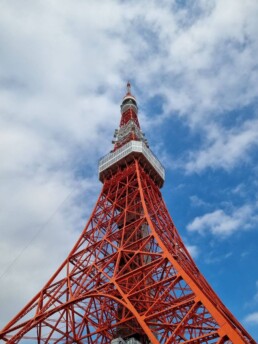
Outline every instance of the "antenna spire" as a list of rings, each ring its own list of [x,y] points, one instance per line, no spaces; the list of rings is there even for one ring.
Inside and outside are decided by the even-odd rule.
[[[129,81],[127,83],[127,95],[131,94],[131,85]]]

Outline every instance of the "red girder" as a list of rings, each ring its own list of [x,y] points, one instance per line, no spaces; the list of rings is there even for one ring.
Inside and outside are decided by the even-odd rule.
[[[79,239],[65,261],[45,286],[34,298],[0,333],[0,340],[11,343],[17,343],[22,339],[33,338],[35,342],[53,343],[66,342],[106,344],[117,336],[140,335],[143,343],[164,344],[182,343],[186,344],[203,343],[211,344],[236,343],[244,343],[255,344],[255,342],[226,308],[202,276],[185,247],[170,217],[159,190],[156,184],[135,159],[129,165],[119,169],[111,178],[105,181],[99,198],[88,222]]]

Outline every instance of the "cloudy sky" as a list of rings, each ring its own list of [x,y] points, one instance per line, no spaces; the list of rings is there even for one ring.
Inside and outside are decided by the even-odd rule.
[[[127,80],[130,80],[140,109],[139,118],[151,147],[166,168],[166,182],[162,190],[164,198],[180,234],[196,261],[198,266],[223,301],[257,341],[258,339],[258,166],[258,39],[258,0],[191,0],[187,1],[165,0],[108,0],[104,1],[2,0],[0,4],[0,231],[0,328],[11,319],[44,284],[65,258],[82,230],[101,189],[97,174],[98,159],[110,151],[113,132],[118,125],[120,117],[119,108]]]

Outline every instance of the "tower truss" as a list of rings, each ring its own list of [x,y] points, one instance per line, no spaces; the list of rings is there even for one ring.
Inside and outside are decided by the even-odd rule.
[[[74,343],[105,344],[110,343],[195,344],[200,343],[215,344],[256,344],[251,337],[224,305],[209,285],[197,267],[183,243],[166,207],[160,191],[165,179],[164,168],[149,148],[145,135],[141,130],[137,114],[138,108],[128,83],[127,93],[122,102],[120,127],[115,132],[113,151],[99,161],[99,177],[103,184],[101,192],[86,226],[67,258],[38,294],[0,331],[0,339],[8,343]]]

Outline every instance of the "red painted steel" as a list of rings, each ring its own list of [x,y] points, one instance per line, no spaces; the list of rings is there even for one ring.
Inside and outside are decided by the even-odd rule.
[[[126,339],[133,336],[142,343],[165,344],[179,343],[236,344],[246,343],[255,344],[255,342],[219,299],[198,269],[184,245],[174,225],[163,200],[159,188],[136,156],[131,162],[120,166],[112,176],[104,180],[103,187],[91,216],[79,239],[65,261],[44,287],[0,333],[0,339],[9,343],[27,342],[48,343],[110,343],[112,339],[119,337]]]

